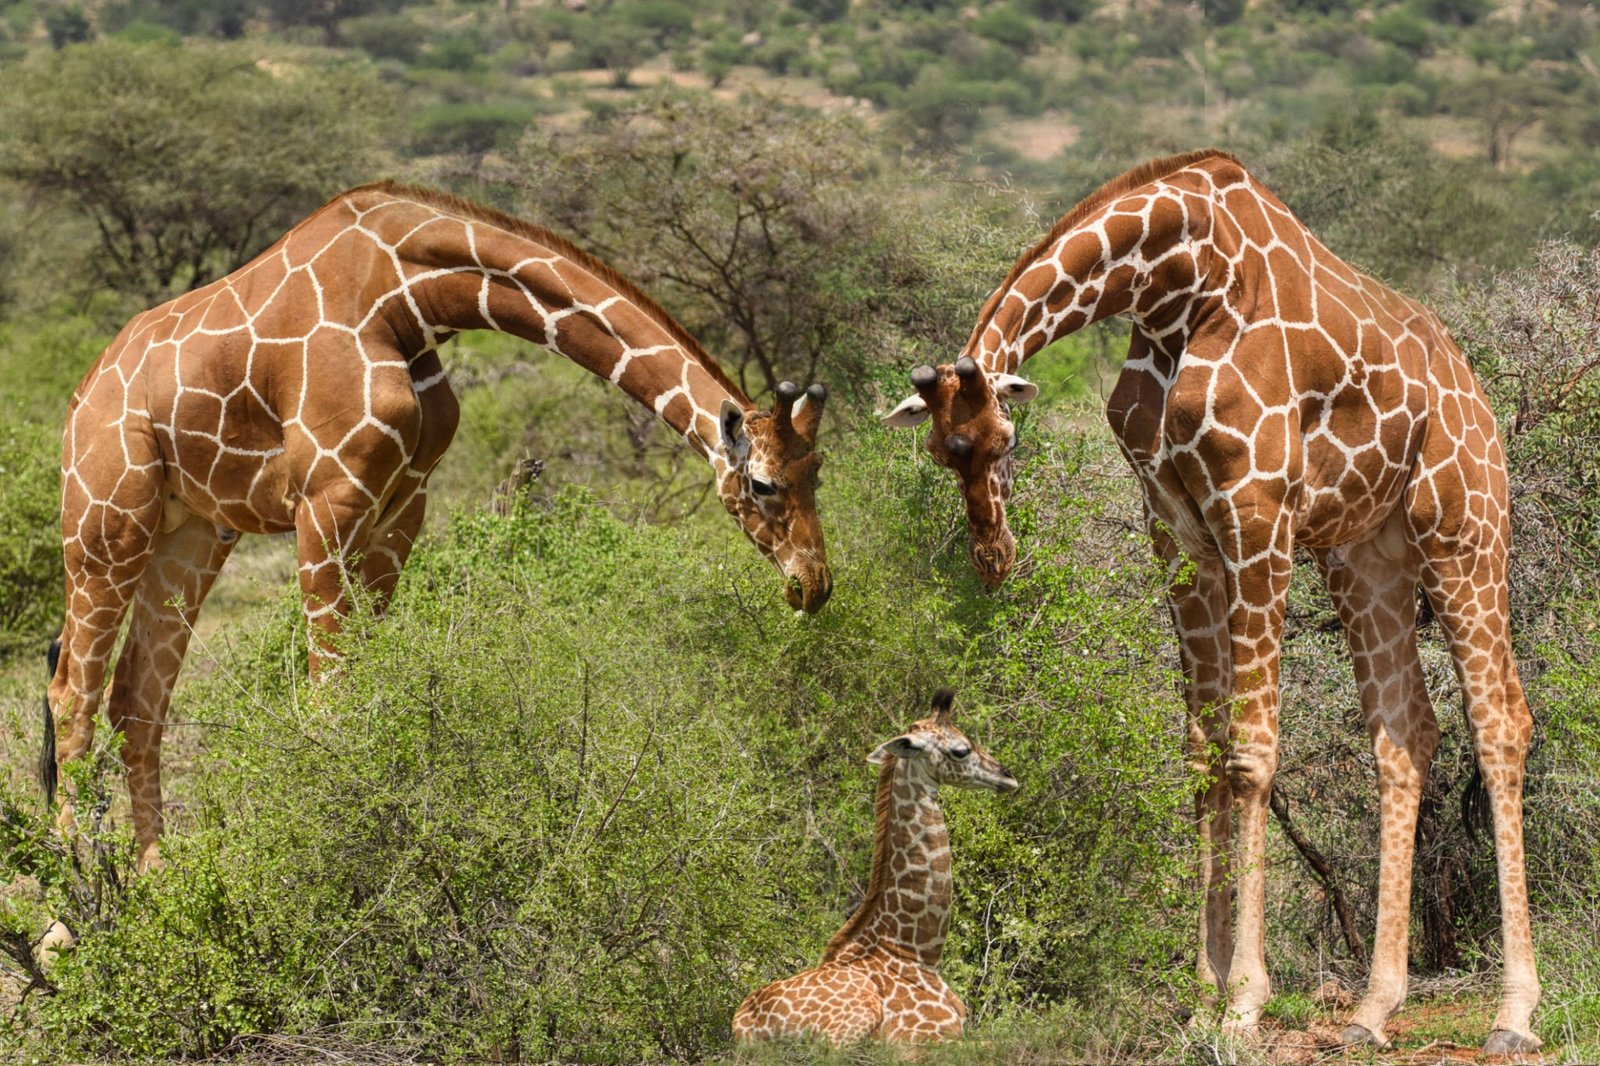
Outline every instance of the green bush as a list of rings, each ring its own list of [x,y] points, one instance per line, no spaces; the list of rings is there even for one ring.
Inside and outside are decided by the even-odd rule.
[[[1039,29],[1027,15],[1010,6],[999,6],[984,12],[973,24],[974,31],[979,35],[1020,53],[1029,53],[1037,48],[1041,34]]]
[[[691,6],[678,0],[626,0],[608,13],[608,17],[617,18],[645,32],[654,38],[659,47],[665,47],[672,41],[685,39],[693,29],[694,12]]]
[[[431,43],[415,61],[419,67],[468,73],[482,71],[486,66],[484,58],[489,49],[488,39],[483,33],[473,28],[444,35]]]
[[[452,152],[479,155],[513,141],[526,129],[533,117],[533,110],[526,105],[515,103],[458,103],[437,105],[424,111],[417,117],[412,149],[419,154],[439,154]]]
[[[813,961],[865,882],[871,846],[872,747],[919,715],[936,683],[961,684],[961,720],[1025,782],[1014,803],[949,801],[959,899],[947,969],[982,1023],[1027,1002],[1097,995],[1135,975],[1164,981],[1186,920],[1182,770],[1170,679],[1156,661],[1161,632],[1143,544],[1103,536],[1104,507],[1069,489],[1106,451],[1056,443],[1037,456],[1019,519],[1043,564],[999,597],[982,592],[949,534],[960,511],[943,475],[882,433],[830,459],[835,602],[816,618],[796,618],[780,603],[771,573],[716,523],[700,533],[630,524],[579,491],[499,517],[465,510],[418,548],[388,620],[352,619],[341,675],[317,687],[303,683],[303,627],[288,596],[211,676],[189,687],[180,713],[213,724],[193,792],[192,831],[168,843],[169,867],[116,898],[60,973],[56,995],[32,999],[21,1044],[64,1057],[208,1055],[257,1031],[413,1055],[625,1062],[698,1059],[726,1044],[731,1013],[746,990]],[[1150,921],[1153,900],[1185,920]]]
[[[1397,47],[1413,55],[1419,56],[1429,54],[1432,37],[1431,27],[1429,21],[1404,7],[1396,7],[1377,16],[1369,26],[1369,32],[1375,39]]]
[[[0,497],[0,656],[25,649],[41,653],[60,628],[63,592],[60,511],[60,431],[41,424],[6,421],[0,424],[0,483],[6,487]]]
[[[344,20],[339,27],[344,38],[376,59],[387,59],[409,64],[416,63],[431,36],[428,29],[404,13],[368,15]]]
[[[181,43],[181,37],[175,30],[155,22],[141,19],[129,24],[117,34],[120,39],[135,44],[154,44],[173,46]]]

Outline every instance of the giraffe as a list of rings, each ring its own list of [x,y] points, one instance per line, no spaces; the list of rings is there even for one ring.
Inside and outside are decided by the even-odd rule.
[[[46,699],[45,787],[53,794],[57,768],[89,749],[108,665],[124,616],[132,613],[107,704],[109,721],[121,732],[140,869],[158,863],[162,815],[159,751],[166,710],[197,613],[240,533],[296,533],[304,610],[313,628],[312,671],[331,663],[350,584],[358,582],[381,603],[394,588],[423,520],[427,478],[455,434],[459,411],[437,349],[458,330],[487,329],[510,333],[564,355],[648,406],[710,464],[719,498],[750,541],[783,573],[787,601],[798,611],[818,611],[833,587],[814,501],[820,458],[813,449],[827,390],[781,383],[774,410],[758,410],[685,330],[624,276],[542,227],[438,192],[383,181],[340,193],[239,271],[131,319],[73,393],[65,428],[62,469],[66,612]],[[57,823],[69,832],[73,815],[71,790],[64,789]]]
[[[1169,606],[1180,641],[1192,762],[1211,782],[1196,798],[1201,843],[1198,977],[1227,997],[1229,1025],[1252,1028],[1270,994],[1264,954],[1264,854],[1268,800],[1278,756],[1279,654],[1293,548],[1307,548],[1325,579],[1348,639],[1379,780],[1381,836],[1377,929],[1368,987],[1343,1034],[1347,1042],[1385,1043],[1385,1023],[1404,1001],[1414,830],[1423,783],[1440,736],[1415,647],[1415,588],[1420,581],[1449,643],[1493,817],[1502,915],[1503,992],[1485,1053],[1524,1053],[1540,1046],[1529,1025],[1540,993],[1532,947],[1521,821],[1523,776],[1532,723],[1510,648],[1506,572],[1510,530],[1505,460],[1491,411],[1466,361],[1440,321],[1424,307],[1359,273],[1323,246],[1269,190],[1226,153],[1206,150],[1150,161],[1113,180],[1074,207],[1015,265],[984,306],[964,351],[953,365],[917,367],[911,376],[915,392],[884,418],[897,427],[933,420],[925,447],[959,479],[968,513],[971,561],[984,582],[999,583],[1014,563],[1015,543],[1005,520],[1017,434],[1008,412],[1038,394],[1017,372],[1022,362],[1052,340],[1113,314],[1132,319],[1131,346],[1106,408],[1111,428],[1140,485],[1149,534],[1172,573]],[[1237,938],[1229,897],[1237,893]]]
[[[820,1036],[837,1045],[873,1038],[897,1042],[920,1042],[961,1036],[966,1008],[937,972],[948,929],[952,891],[948,829],[937,799],[940,784],[1008,793],[1019,787],[1010,773],[951,723],[954,691],[941,688],[932,698],[932,714],[869,754],[869,762],[881,765],[876,792],[876,827],[872,870],[866,895],[854,914],[829,942],[818,966],[750,993],[734,1016],[733,1033],[741,1041]]]

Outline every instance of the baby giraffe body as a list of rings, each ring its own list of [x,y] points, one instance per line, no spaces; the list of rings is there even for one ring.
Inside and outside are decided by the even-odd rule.
[[[948,930],[952,888],[948,829],[937,799],[940,784],[1007,792],[1019,787],[1012,775],[949,723],[954,692],[941,689],[933,698],[933,714],[872,753],[868,760],[881,766],[876,796],[876,830],[873,866],[867,894],[851,918],[829,942],[819,966],[769,985],[748,996],[734,1017],[733,1030],[737,1040],[821,1037],[839,1045],[872,1038],[900,1042],[920,1042],[961,1036],[966,1007],[939,975],[938,965]]]

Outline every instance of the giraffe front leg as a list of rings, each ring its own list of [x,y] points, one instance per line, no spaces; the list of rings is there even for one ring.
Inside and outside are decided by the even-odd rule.
[[[310,671],[314,675],[336,664],[340,657],[335,643],[349,609],[348,594],[351,584],[360,581],[361,557],[368,546],[376,503],[355,485],[344,484],[317,496],[303,499],[296,510],[298,572],[306,619],[310,627]]]
[[[371,538],[371,545],[361,563],[361,579],[367,591],[376,597],[376,606],[380,611],[386,609],[423,523],[427,499],[425,482],[418,482],[414,490],[377,523]]]
[[[1384,555],[1377,540],[1351,547],[1344,565],[1333,565],[1325,552],[1317,560],[1348,638],[1364,719],[1372,741],[1378,776],[1381,823],[1377,929],[1366,992],[1342,1035],[1345,1044],[1387,1044],[1386,1023],[1406,998],[1408,983],[1408,935],[1416,822],[1424,784],[1440,735],[1426,687],[1415,638],[1416,562],[1403,551],[1401,559]]]
[[[1199,916],[1196,976],[1203,993],[1226,994],[1233,943],[1233,894],[1228,865],[1231,848],[1232,794],[1221,760],[1229,726],[1228,699],[1231,687],[1231,652],[1228,627],[1226,579],[1221,560],[1216,555],[1189,561],[1168,532],[1146,509],[1149,531],[1158,555],[1167,564],[1170,576],[1169,607],[1179,641],[1188,719],[1187,750],[1191,769],[1206,782],[1194,799],[1199,846],[1197,869],[1203,902]]]
[[[1237,899],[1237,935],[1228,971],[1229,1001],[1225,1026],[1238,1030],[1253,1030],[1272,991],[1265,964],[1265,883],[1266,839],[1270,794],[1277,765],[1280,648],[1286,597],[1292,568],[1291,513],[1277,508],[1243,506],[1235,501],[1230,524],[1234,532],[1221,539],[1229,595],[1228,624],[1232,664],[1228,746],[1223,758],[1224,772],[1239,811],[1234,863]]]

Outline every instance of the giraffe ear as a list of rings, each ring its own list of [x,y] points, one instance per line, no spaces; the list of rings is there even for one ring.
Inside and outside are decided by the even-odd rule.
[[[721,404],[718,421],[721,447],[729,455],[736,455],[748,441],[744,431],[745,413],[742,407],[731,399],[724,399]]]
[[[899,404],[894,410],[883,416],[881,420],[884,425],[897,428],[908,428],[918,425],[927,419],[930,415],[926,402],[918,396],[911,396]]]
[[[921,754],[926,748],[921,742],[908,735],[902,735],[882,744],[867,757],[868,763],[881,764],[885,762],[887,756],[893,756],[899,759],[909,759]]]
[[[1008,403],[1017,404],[1025,403],[1035,398],[1039,391],[1038,386],[1016,375],[1004,373],[995,376],[992,382],[992,386],[997,396]]]

